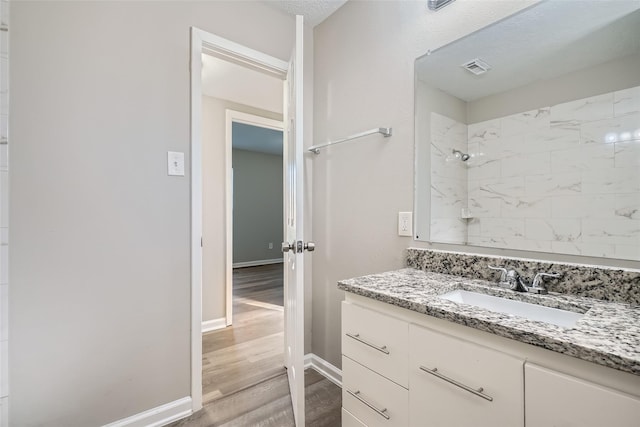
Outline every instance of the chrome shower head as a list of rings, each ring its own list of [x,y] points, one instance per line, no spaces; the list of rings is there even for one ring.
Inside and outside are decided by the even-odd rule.
[[[461,160],[461,161],[465,162],[470,159],[470,155],[466,153],[462,153],[461,151],[454,149],[453,148],[452,152],[456,158],[460,158]]]

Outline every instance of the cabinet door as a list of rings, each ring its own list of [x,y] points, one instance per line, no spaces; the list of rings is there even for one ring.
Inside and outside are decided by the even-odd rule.
[[[480,427],[485,426],[490,427],[503,426],[516,427],[524,425],[523,368],[524,361],[497,351],[411,324],[409,329],[410,345],[409,400],[410,425],[424,427]]]
[[[343,302],[342,309],[342,353],[352,359],[406,388],[408,384],[407,364],[408,360],[408,322],[347,302]]]
[[[368,427],[364,424],[349,412],[343,408],[342,411],[342,418],[341,427]]]
[[[352,414],[363,423],[370,427],[403,427],[408,425],[408,390],[385,378],[343,355],[342,360],[343,373],[342,396],[343,408]]]
[[[525,393],[526,427],[551,427],[555,426],[570,427],[600,427],[604,426],[621,427],[637,427],[640,423],[640,399],[581,379],[527,363],[525,367]],[[640,377],[637,390],[640,394]]]

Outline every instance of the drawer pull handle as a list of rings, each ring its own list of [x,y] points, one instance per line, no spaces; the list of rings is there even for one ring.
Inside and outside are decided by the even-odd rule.
[[[356,334],[346,333],[346,337],[347,336],[370,347],[375,349],[383,353],[388,355],[390,354],[385,345],[381,347],[371,343],[361,338],[359,334]]]
[[[376,407],[361,397],[361,394],[359,390],[357,390],[354,392],[348,389],[346,389],[347,392],[354,397],[374,411],[378,414],[384,418],[388,420],[390,419],[390,416],[386,414],[387,410],[387,408],[381,409],[376,408]]]
[[[489,401],[493,401],[492,397],[488,395],[483,393],[484,389],[481,387],[477,389],[474,389],[468,386],[446,376],[438,372],[437,368],[430,369],[423,366],[419,366],[420,370],[433,375],[460,388],[461,388],[473,394]]]

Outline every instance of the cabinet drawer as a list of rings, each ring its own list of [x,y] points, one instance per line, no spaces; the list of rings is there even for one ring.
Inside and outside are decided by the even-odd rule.
[[[469,426],[524,426],[523,371],[524,361],[494,350],[411,324],[409,333],[410,341],[410,367],[409,380],[411,393],[410,400],[410,425],[415,426],[431,425],[436,426],[464,427]]]
[[[342,409],[342,421],[341,426],[344,427],[368,427],[364,424],[354,416],[348,411],[343,408]]]
[[[565,426],[570,427],[593,427],[608,426],[625,427],[638,426],[640,422],[640,399],[602,386],[594,383],[527,363],[525,367],[525,394],[527,427]],[[640,379],[638,390],[640,394]]]
[[[408,384],[408,373],[406,368],[408,361],[408,323],[404,321],[343,301],[342,310],[342,353],[352,359],[399,384],[406,388]]]
[[[408,390],[379,375],[347,357],[342,356],[343,379],[342,400],[344,408],[364,424],[370,427],[382,426],[391,427],[408,426]]]

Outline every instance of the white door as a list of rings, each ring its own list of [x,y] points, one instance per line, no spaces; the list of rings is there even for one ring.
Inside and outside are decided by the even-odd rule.
[[[303,16],[296,16],[296,39],[289,65],[284,97],[286,103],[285,107],[284,158],[284,241],[282,246],[284,254],[285,355],[285,359],[296,426],[301,427],[305,425],[304,394],[304,267],[303,263],[304,251],[308,247],[303,238],[303,108]]]

